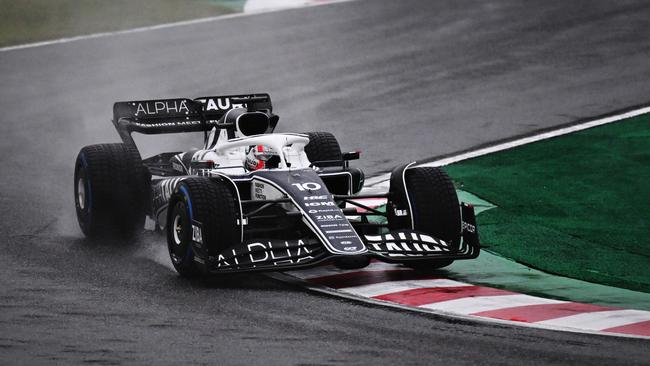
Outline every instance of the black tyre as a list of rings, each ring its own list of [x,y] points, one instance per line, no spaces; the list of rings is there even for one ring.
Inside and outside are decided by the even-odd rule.
[[[305,134],[307,134],[310,140],[310,141],[305,147],[305,152],[308,158],[311,162],[328,161],[342,161],[342,153],[338,142],[334,135],[328,132],[310,132]]]
[[[443,170],[435,167],[420,167],[407,170],[405,176],[409,199],[412,209],[415,229],[451,244],[457,250],[461,239],[461,215],[459,201],[452,180]],[[451,264],[453,260],[424,260],[405,263],[411,267],[423,270],[428,270],[445,267]]]
[[[144,225],[148,197],[150,176],[147,170],[143,165],[139,152],[133,147],[120,143],[87,146],[81,149],[76,160],[74,178],[74,192],[76,211],[79,224],[84,234],[88,237],[117,237],[130,239],[140,233]]]
[[[237,201],[225,182],[201,177],[194,177],[182,180],[176,187],[170,199],[167,220],[167,238],[169,253],[174,267],[181,276],[193,276],[202,273],[202,268],[195,258],[196,256],[202,264],[204,259],[211,255],[215,255],[221,250],[241,241],[241,232],[237,222],[238,215]]]

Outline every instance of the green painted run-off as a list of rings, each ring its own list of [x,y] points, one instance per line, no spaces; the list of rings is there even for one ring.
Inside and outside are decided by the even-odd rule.
[[[447,171],[462,188],[498,206],[481,214],[478,219],[482,243],[488,250],[543,271],[583,280],[637,291],[650,292],[650,172],[650,117],[647,115],[469,160],[446,167]]]

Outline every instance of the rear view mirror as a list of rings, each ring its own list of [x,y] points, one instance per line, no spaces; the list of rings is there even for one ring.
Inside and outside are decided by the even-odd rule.
[[[354,151],[352,152],[346,152],[342,154],[342,160],[347,161],[352,160],[356,160],[360,158],[360,151]]]

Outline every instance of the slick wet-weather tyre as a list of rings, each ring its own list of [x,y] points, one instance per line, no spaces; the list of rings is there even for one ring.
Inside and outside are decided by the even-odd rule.
[[[310,142],[306,145],[304,150],[308,158],[311,162],[332,161],[342,161],[342,153],[338,142],[334,135],[328,132],[310,132],[305,134],[307,134],[310,140]]]
[[[412,210],[415,229],[451,244],[453,249],[458,249],[461,238],[461,212],[457,194],[451,179],[444,171],[436,167],[420,167],[407,170],[405,175],[406,185]],[[406,265],[419,270],[430,270],[444,267],[451,264],[453,260],[424,260],[411,262]]]
[[[239,214],[237,201],[228,186],[227,181],[213,180],[203,177],[192,177],[183,180],[176,186],[169,202],[166,231],[169,254],[174,267],[181,276],[189,277],[205,273],[205,261],[208,257],[217,255],[219,251],[241,242],[241,229],[238,223]]]
[[[143,165],[140,155],[136,148],[121,143],[89,145],[81,149],[76,160],[74,178],[74,194],[76,211],[79,224],[84,234],[89,238],[105,237],[127,239],[131,239],[138,235],[143,229],[150,186],[149,187],[150,176],[147,170]]]

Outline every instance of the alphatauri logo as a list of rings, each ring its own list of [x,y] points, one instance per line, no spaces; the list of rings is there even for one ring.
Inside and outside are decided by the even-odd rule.
[[[156,115],[162,113],[168,114],[170,113],[189,114],[189,109],[187,105],[185,100],[175,100],[171,101],[159,101],[151,102],[137,103],[135,115],[136,117]]]
[[[246,106],[243,104],[231,103],[230,98],[210,98],[205,101],[205,111],[225,111],[231,109],[238,108],[242,108]]]

